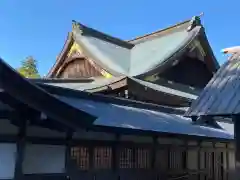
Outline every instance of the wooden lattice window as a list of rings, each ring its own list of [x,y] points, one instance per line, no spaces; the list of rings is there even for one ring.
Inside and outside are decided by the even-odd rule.
[[[224,178],[224,152],[221,152],[217,151],[215,157],[216,157],[215,161],[216,159],[215,163],[216,167],[215,169],[217,172],[216,171],[217,177],[219,180],[223,180]]]
[[[146,169],[150,168],[151,160],[150,156],[150,152],[149,149],[137,148],[122,148],[120,152],[120,160],[119,158],[120,163],[120,165],[119,163],[120,168],[142,168]]]
[[[110,147],[95,147],[94,150],[94,168],[97,169],[110,169],[112,166],[112,148]]]
[[[89,151],[88,147],[75,147],[71,148],[71,157],[76,163],[78,167],[82,170],[88,170],[89,168]]]
[[[205,166],[208,172],[207,171],[208,177],[209,178],[213,178],[214,176],[214,163],[215,165],[214,156],[214,152],[205,152]]]
[[[150,168],[151,160],[150,155],[150,151],[148,149],[138,148],[136,151],[137,158],[135,159],[137,159],[136,164],[136,168],[142,168],[146,169]]]
[[[181,150],[177,150],[171,149],[169,152],[169,169],[180,170],[187,168],[186,167],[187,162],[186,164],[187,159],[186,152],[187,151]]]
[[[121,148],[120,155],[120,168],[133,168],[134,163],[133,159],[134,161],[133,154],[133,149],[129,148],[123,148],[122,150]]]

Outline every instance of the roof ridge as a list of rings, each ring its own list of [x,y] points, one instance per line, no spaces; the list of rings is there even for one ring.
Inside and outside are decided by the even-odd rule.
[[[192,18],[178,23],[174,25],[169,26],[169,27],[158,30],[151,33],[148,33],[144,35],[133,38],[134,39],[127,40],[127,42],[132,42],[138,40],[140,40],[144,38],[150,37],[159,33],[165,32],[165,31],[173,29],[179,26],[184,24],[189,23],[189,26],[191,26],[191,22],[196,20],[196,17],[201,18],[199,17],[203,15],[203,13],[201,13],[201,14],[197,16],[193,16]]]
[[[130,49],[135,45],[131,43],[116,37],[114,37],[110,35],[97,30],[86,26],[74,20],[72,20],[72,28],[75,29],[80,30],[83,35],[90,35],[103,40],[108,42],[116,44],[116,45],[124,47]]]
[[[182,25],[191,21],[191,19],[184,21],[168,27],[166,28],[161,29],[153,32],[149,33],[139,36],[136,37],[132,39],[128,40],[127,41],[127,42],[131,42],[137,40],[139,40],[143,38],[149,37],[156,34],[169,30],[174,28],[180,25]]]

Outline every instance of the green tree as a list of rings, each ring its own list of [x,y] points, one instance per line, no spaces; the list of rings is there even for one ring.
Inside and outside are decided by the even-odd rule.
[[[40,76],[40,75],[37,68],[37,61],[31,56],[27,57],[23,62],[22,60],[21,67],[16,70],[22,75],[27,78],[39,78]]]

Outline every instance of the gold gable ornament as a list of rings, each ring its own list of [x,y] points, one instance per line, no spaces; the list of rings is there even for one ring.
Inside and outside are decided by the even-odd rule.
[[[75,52],[82,53],[81,47],[75,42],[74,42],[69,51],[67,55],[67,57],[70,57],[74,51]]]

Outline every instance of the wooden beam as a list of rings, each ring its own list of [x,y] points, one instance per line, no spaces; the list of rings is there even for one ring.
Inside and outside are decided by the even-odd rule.
[[[119,164],[119,149],[120,139],[120,135],[118,134],[114,135],[116,136],[116,140],[114,142],[112,146],[112,169],[116,172],[118,170]]]
[[[71,168],[71,151],[72,143],[73,131],[69,130],[67,133],[66,138],[66,146],[65,161],[65,169],[67,173],[68,168]]]
[[[240,116],[235,116],[233,117],[234,125],[234,130],[235,146],[235,158],[236,164],[235,175],[236,177],[240,177]]]
[[[2,135],[1,133],[0,138],[0,143],[16,143],[18,138],[17,139],[17,135]]]
[[[0,110],[0,120],[3,119],[10,119],[10,118],[14,112],[15,111],[4,110]]]
[[[15,170],[14,179],[16,180],[20,180],[24,179],[22,169],[23,169],[22,166],[24,158],[25,144],[26,136],[27,120],[23,120],[25,121],[22,121],[20,128],[19,126],[19,131],[17,141],[17,152],[16,157]],[[20,116],[19,118],[21,118]]]
[[[156,165],[157,159],[156,161],[157,156],[158,146],[158,138],[159,137],[155,136],[153,138],[153,143],[151,151],[152,156],[151,154],[151,168],[155,174],[154,173],[154,178],[155,176],[158,180],[159,179],[157,171],[158,167],[156,166],[157,164]]]
[[[22,111],[29,111],[30,108],[28,107],[24,104],[20,102],[8,94],[4,92],[1,92],[0,95],[0,100],[5,104],[9,106],[15,110]]]

